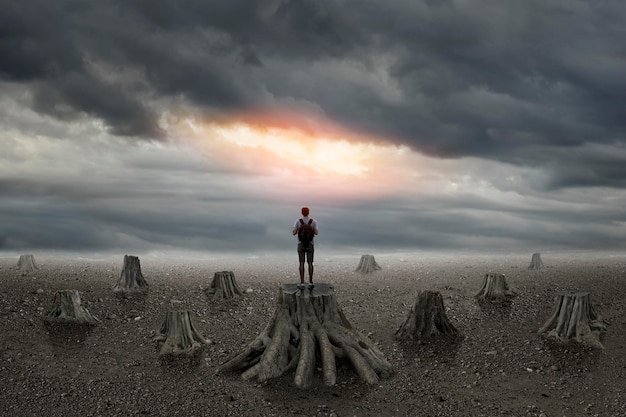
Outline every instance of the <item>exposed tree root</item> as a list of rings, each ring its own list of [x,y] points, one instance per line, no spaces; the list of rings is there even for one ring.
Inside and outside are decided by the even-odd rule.
[[[317,283],[313,290],[298,290],[295,284],[284,285],[280,288],[277,308],[271,320],[262,332],[248,345],[246,349],[222,365],[217,371],[245,370],[241,376],[245,379],[255,379],[261,382],[278,377],[295,370],[294,383],[298,388],[306,388],[313,384],[318,358],[321,363],[324,385],[331,386],[336,383],[337,375],[336,370],[338,361],[348,360],[362,379],[371,385],[378,382],[380,377],[387,377],[393,373],[391,366],[380,351],[371,340],[354,330],[335,301],[333,287],[327,284]]]

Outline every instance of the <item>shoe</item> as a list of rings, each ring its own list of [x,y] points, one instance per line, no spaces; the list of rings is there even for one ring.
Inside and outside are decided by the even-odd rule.
[[[315,283],[310,282],[312,283],[308,283],[308,289],[313,289],[315,285],[313,284]]]
[[[297,288],[301,290],[304,290],[305,288],[305,284],[303,283],[299,283],[298,285],[297,283]]]

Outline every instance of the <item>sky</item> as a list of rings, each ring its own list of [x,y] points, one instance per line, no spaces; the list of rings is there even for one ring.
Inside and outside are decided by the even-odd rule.
[[[0,0],[0,252],[70,250],[123,252],[184,251],[255,253],[296,250],[291,228],[305,205],[319,224],[316,252],[419,250],[528,251],[626,248],[626,19],[626,3],[619,0],[435,0],[171,0]]]

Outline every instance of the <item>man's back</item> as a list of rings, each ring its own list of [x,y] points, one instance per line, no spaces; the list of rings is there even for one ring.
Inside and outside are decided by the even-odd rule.
[[[316,220],[308,216],[303,216],[295,220],[294,227],[294,235],[297,234],[300,242],[307,243],[302,241],[301,231],[302,232],[303,226],[308,226],[309,224],[312,234],[310,237],[310,243],[312,244],[315,236],[318,232],[318,229]]]

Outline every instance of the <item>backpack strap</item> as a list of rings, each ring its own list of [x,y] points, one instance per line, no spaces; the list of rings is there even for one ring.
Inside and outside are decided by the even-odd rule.
[[[304,222],[302,218],[299,219],[299,220],[302,226],[304,223]]]
[[[312,217],[310,220],[309,218],[308,225],[311,225],[313,220]],[[302,222],[302,219],[301,220]]]

